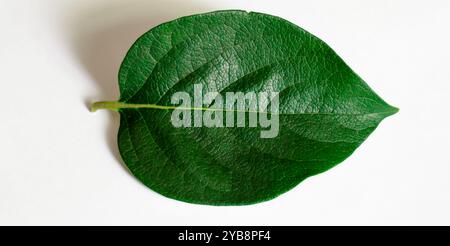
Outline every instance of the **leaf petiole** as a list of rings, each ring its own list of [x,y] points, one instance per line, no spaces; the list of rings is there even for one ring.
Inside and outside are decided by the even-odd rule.
[[[90,111],[93,112],[97,111],[99,109],[105,109],[109,110],[118,111],[118,109],[125,108],[143,108],[164,109],[175,109],[178,107],[174,106],[167,106],[152,104],[132,104],[115,101],[98,101],[100,102],[96,102],[91,105]]]

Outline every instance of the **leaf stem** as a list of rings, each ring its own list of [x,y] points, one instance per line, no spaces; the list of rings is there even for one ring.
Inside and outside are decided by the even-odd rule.
[[[100,102],[96,102],[91,105],[90,111],[93,112],[97,111],[99,109],[105,109],[109,110],[118,111],[118,109],[125,108],[143,108],[164,109],[175,109],[178,107],[174,106],[165,106],[153,104],[134,104],[124,103],[116,101],[98,101]]]
[[[270,112],[261,111],[253,110],[241,110],[229,109],[215,108],[193,107],[189,107],[171,106],[152,104],[136,104],[124,103],[116,101],[100,101],[92,104],[90,110],[91,112],[95,112],[99,109],[105,109],[110,110],[117,111],[122,108],[147,108],[154,109],[173,110],[177,109],[182,110],[187,110],[210,111],[239,112],[248,113],[262,113],[269,114]]]

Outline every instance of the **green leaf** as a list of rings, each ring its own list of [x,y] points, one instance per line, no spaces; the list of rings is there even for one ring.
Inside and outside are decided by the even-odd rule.
[[[100,102],[93,105],[92,110],[104,108],[117,110],[121,116],[118,143],[122,158],[132,173],[148,187],[165,196],[186,202],[216,205],[240,205],[257,203],[271,199],[291,189],[308,177],[326,171],[344,160],[360,145],[385,117],[395,113],[399,110],[390,106],[371,90],[365,82],[349,68],[337,54],[321,40],[295,25],[281,18],[259,13],[239,11],[221,11],[184,17],[158,26],[141,36],[129,50],[120,69],[119,80],[121,99],[117,102]],[[171,97],[175,92],[186,91],[194,98],[194,84],[203,85],[203,92],[279,92],[279,111],[275,112],[264,111],[272,117],[279,116],[279,132],[275,138],[261,138],[262,127],[174,127],[171,122],[171,116],[176,105],[171,104]],[[194,110],[207,111],[211,105],[204,105]]]

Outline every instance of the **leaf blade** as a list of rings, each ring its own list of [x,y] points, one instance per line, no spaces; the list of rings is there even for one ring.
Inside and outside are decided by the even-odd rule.
[[[347,158],[364,141],[383,119],[397,111],[378,96],[357,74],[353,72],[335,52],[319,39],[300,28],[278,17],[258,13],[238,11],[221,11],[185,17],[161,25],[151,30],[138,39],[126,56],[119,72],[121,123],[118,136],[119,149],[123,159],[133,174],[150,188],[168,197],[188,202],[215,205],[244,205],[269,200],[289,190],[308,177],[325,171]],[[178,91],[185,91],[193,95],[192,85],[198,83],[204,85],[204,92],[251,91],[280,91],[280,135],[273,139],[262,139],[258,136],[262,128],[174,128],[170,123],[170,108],[156,108],[152,105],[167,107],[173,94]]]

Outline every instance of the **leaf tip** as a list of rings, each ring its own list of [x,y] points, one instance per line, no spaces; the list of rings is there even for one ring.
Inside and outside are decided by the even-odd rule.
[[[389,105],[389,109],[385,111],[385,117],[391,116],[399,112],[400,109],[396,107]]]
[[[400,110],[400,109],[396,107],[392,107],[393,111],[393,114],[395,114],[399,112]]]

